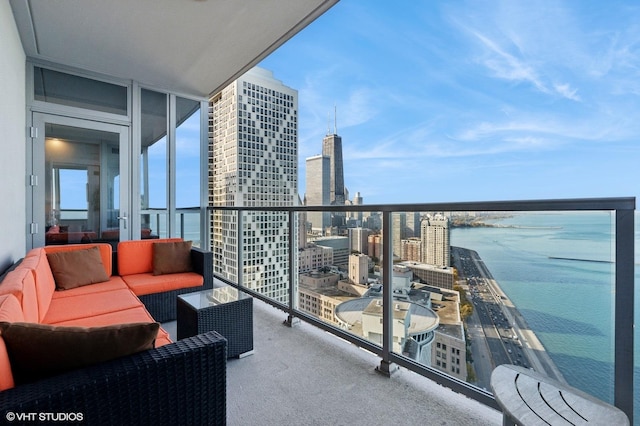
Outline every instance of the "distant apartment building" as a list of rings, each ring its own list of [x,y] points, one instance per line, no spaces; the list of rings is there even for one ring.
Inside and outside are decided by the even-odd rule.
[[[368,241],[368,249],[367,253],[370,257],[378,259],[382,259],[382,249],[383,251],[382,242],[382,236],[379,234],[375,234],[373,235],[369,235],[367,239]]]
[[[467,381],[466,354],[466,343],[463,322],[460,316],[460,297],[459,293],[455,291],[439,290],[428,287],[424,288],[430,291],[432,303],[438,305],[439,326],[435,331],[434,342],[431,347],[431,366],[439,370],[455,377],[463,381]]]
[[[355,228],[348,228],[349,245],[351,251],[356,251],[363,254],[368,254],[368,238],[371,233],[370,229],[357,227]]]
[[[422,262],[427,264],[444,267],[450,266],[450,231],[448,218],[441,214],[429,215],[422,220],[421,228],[422,250]]]
[[[313,271],[317,271],[325,267],[333,265],[333,248],[324,246],[322,246],[311,243],[304,248],[299,250],[299,255],[298,264],[300,273],[305,273]]]
[[[405,238],[420,237],[421,233],[421,214],[418,212],[407,212],[405,222]]]
[[[355,297],[338,289],[338,284],[339,274],[316,272],[303,273],[299,276],[298,299],[298,307],[299,309],[327,322],[333,324],[338,324],[334,315],[336,306],[347,300]]]
[[[209,202],[210,206],[261,207],[292,206],[298,204],[298,92],[275,79],[272,72],[259,68],[253,68],[228,86],[210,102],[209,131]],[[290,266],[297,269],[297,265],[289,265],[288,242],[288,213],[250,211],[243,213],[240,226],[235,212],[214,210],[211,221],[211,239],[214,256],[214,273],[236,282],[240,276],[244,285],[280,302],[287,302],[290,283],[288,273]],[[242,244],[243,259],[238,259],[238,243]]]
[[[363,222],[362,226],[375,231],[380,231],[382,227],[382,215],[378,212],[372,212],[363,214]]]
[[[410,238],[401,240],[401,259],[405,261],[422,262],[422,242],[420,238]]]
[[[402,257],[401,256],[401,243],[402,239],[406,238],[406,212],[400,212],[398,213],[393,213],[391,217],[392,227],[392,244],[393,255],[398,258]]]
[[[403,265],[409,268],[413,273],[414,279],[418,280],[429,285],[443,289],[453,290],[454,283],[454,270],[450,267],[440,267],[428,264],[418,262],[404,261],[406,262],[401,262],[397,265]]]
[[[363,225],[363,212],[353,212],[349,214],[352,218],[356,220],[356,226],[358,227],[362,227]],[[361,192],[356,192],[356,193],[353,198],[352,203],[354,206],[358,206],[363,205],[363,198],[360,193]]]
[[[332,248],[333,250],[333,265],[346,269],[348,265],[348,258],[350,253],[348,236],[327,236],[325,237],[313,238],[313,243],[320,246]]]
[[[349,279],[351,283],[360,284],[367,284],[368,280],[370,263],[370,257],[364,254],[351,254],[349,257],[349,269],[348,273]]]
[[[443,332],[436,329],[434,343],[431,347],[432,353],[432,361],[431,366],[439,370],[464,381],[467,381],[466,353],[466,346],[463,334],[463,327],[461,323],[458,327],[459,332],[454,335],[450,332]],[[462,338],[458,337],[462,332]]]

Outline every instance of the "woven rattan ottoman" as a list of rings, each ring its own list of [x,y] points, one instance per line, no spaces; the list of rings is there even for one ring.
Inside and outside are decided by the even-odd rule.
[[[253,354],[253,298],[231,286],[214,284],[214,288],[197,292],[178,295],[177,300],[177,334],[178,340],[204,333],[210,331],[216,331],[227,339],[227,358],[242,357]]]

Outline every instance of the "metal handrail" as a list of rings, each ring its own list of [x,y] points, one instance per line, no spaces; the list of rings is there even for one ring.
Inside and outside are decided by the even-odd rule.
[[[570,211],[615,211],[615,325],[614,348],[614,404],[627,414],[633,425],[634,389],[633,385],[634,357],[634,245],[634,213],[636,205],[635,197],[597,198],[471,202],[459,202],[355,205],[257,207],[207,206],[207,213],[214,211],[236,211],[239,229],[242,222],[242,212],[289,212],[289,247],[294,247],[293,216],[300,212],[381,212],[383,217],[383,240],[384,259],[389,263],[384,269],[383,284],[387,290],[390,286],[391,268],[391,228],[390,214],[397,212],[464,212],[468,211],[485,212]],[[383,320],[383,343],[381,347],[331,325],[295,308],[294,295],[291,286],[288,306],[247,288],[240,283],[229,283],[265,302],[288,313],[288,324],[296,317],[374,353],[382,358],[379,370],[390,374],[390,365],[394,363],[409,369],[493,408],[500,409],[491,393],[394,353],[391,349],[391,317],[392,291],[384,291]],[[242,281],[241,244],[238,244],[238,277]],[[289,250],[289,265],[294,265],[294,257],[297,251]],[[290,282],[294,282],[293,278],[294,270],[290,267]]]

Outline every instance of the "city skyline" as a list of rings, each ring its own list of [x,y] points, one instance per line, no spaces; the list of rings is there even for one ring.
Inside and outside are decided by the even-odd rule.
[[[596,3],[584,2],[536,2],[532,4],[505,2],[406,2],[400,7],[390,2],[343,0],[259,64],[286,84],[299,90],[299,189],[303,191],[305,159],[320,153],[320,142],[330,127],[343,139],[344,181],[350,193],[361,192],[365,204],[386,203],[637,196],[637,182],[640,174],[635,165],[640,149],[634,137],[640,133],[640,122],[634,118],[639,108],[640,32],[640,8],[631,2]],[[338,116],[334,124],[334,107]]]

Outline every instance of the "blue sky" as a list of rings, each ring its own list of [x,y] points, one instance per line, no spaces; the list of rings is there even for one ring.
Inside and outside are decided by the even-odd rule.
[[[394,203],[639,196],[640,174],[640,3],[633,1],[419,1],[343,0],[259,64],[274,72],[275,77],[299,92],[299,192],[305,192],[305,158],[321,153],[321,143],[329,124],[333,130],[333,110],[337,107],[337,130],[343,141],[345,183],[352,197],[359,190],[367,203]]]

